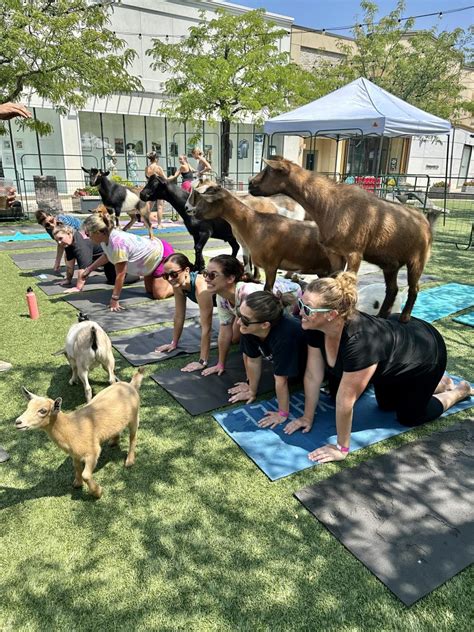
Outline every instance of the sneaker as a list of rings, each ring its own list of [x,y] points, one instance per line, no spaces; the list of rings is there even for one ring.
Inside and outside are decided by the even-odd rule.
[[[12,368],[12,364],[8,363],[9,362],[0,361],[0,372],[4,372],[8,371]]]
[[[0,463],[2,463],[8,461],[10,457],[8,453],[0,445]]]

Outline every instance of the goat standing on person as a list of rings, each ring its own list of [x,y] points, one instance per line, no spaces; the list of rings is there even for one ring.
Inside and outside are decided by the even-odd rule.
[[[110,172],[93,168],[89,169],[82,167],[83,171],[89,175],[89,185],[97,187],[104,206],[115,214],[115,221],[116,227],[119,227],[119,218],[122,211],[129,215],[130,220],[124,228],[126,232],[140,217],[148,231],[150,240],[154,238],[150,217],[150,210],[146,204],[142,202],[138,194],[128,188],[113,181],[108,178]]]
[[[379,316],[388,318],[398,291],[397,276],[400,268],[406,264],[409,290],[407,300],[400,317],[401,322],[408,322],[418,293],[418,283],[430,253],[432,240],[432,228],[436,218],[428,213],[428,219],[419,211],[381,199],[357,186],[345,184],[338,184],[325,177],[320,177],[288,160],[276,156],[274,160],[265,160],[266,168],[249,181],[249,192],[254,195],[266,196],[277,193],[283,193],[291,196],[302,205],[318,225],[322,244],[346,259],[349,271],[358,272],[362,259],[379,266],[383,271],[386,288],[385,298],[379,312]]]
[[[111,445],[118,445],[120,433],[126,426],[130,430],[129,449],[125,463],[125,468],[134,465],[140,403],[139,389],[143,378],[144,369],[140,368],[133,376],[130,383],[118,382],[106,388],[93,398],[91,402],[71,413],[61,412],[62,398],[52,399],[35,395],[22,386],[23,392],[28,401],[27,410],[15,420],[17,430],[42,429],[47,433],[51,440],[72,457],[75,471],[73,487],[81,487],[84,481],[88,486],[90,493],[97,498],[101,497],[102,489],[95,481],[92,476],[101,452],[101,443],[111,439]]]
[[[83,384],[87,403],[92,400],[92,391],[88,377],[89,371],[100,364],[108,374],[110,384],[114,384],[117,380],[115,373],[115,360],[113,355],[111,342],[109,337],[99,324],[84,318],[80,312],[79,322],[71,326],[66,338],[65,350],[57,353],[64,353],[72,369],[72,376],[69,382],[70,386],[76,383],[78,377]]]
[[[342,269],[344,265],[343,258],[326,250],[319,241],[319,231],[316,223],[293,220],[274,214],[255,211],[243,203],[223,187],[213,184],[204,184],[191,191],[186,208],[198,218],[204,219],[225,218],[231,225],[234,233],[239,241],[247,246],[254,264],[264,269],[266,278],[265,290],[272,291],[278,269],[316,274],[323,276]]]

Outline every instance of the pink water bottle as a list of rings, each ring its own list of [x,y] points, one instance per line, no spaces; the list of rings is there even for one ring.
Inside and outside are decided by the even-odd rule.
[[[26,297],[29,313],[31,319],[35,320],[39,318],[39,311],[36,296],[32,288],[33,287],[28,287]]]

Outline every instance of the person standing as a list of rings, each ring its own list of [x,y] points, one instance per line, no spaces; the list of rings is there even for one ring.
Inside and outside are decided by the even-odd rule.
[[[153,175],[157,175],[163,178],[166,178],[165,174],[162,168],[159,164],[159,157],[156,151],[152,151],[147,154],[147,158],[149,163],[145,170],[145,175],[146,179],[150,178]],[[164,200],[156,200],[157,228],[162,229],[163,228],[162,224],[163,218],[164,204]],[[153,202],[147,202],[149,213],[152,213]]]

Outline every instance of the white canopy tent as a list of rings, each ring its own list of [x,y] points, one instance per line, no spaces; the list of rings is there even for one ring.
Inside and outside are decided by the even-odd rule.
[[[342,135],[373,135],[389,137],[424,135],[440,135],[449,134],[451,130],[450,122],[430,114],[403,101],[364,78],[360,78],[323,97],[292,111],[270,119],[265,123],[264,132],[270,135],[277,133],[284,134],[316,135],[336,138]]]

